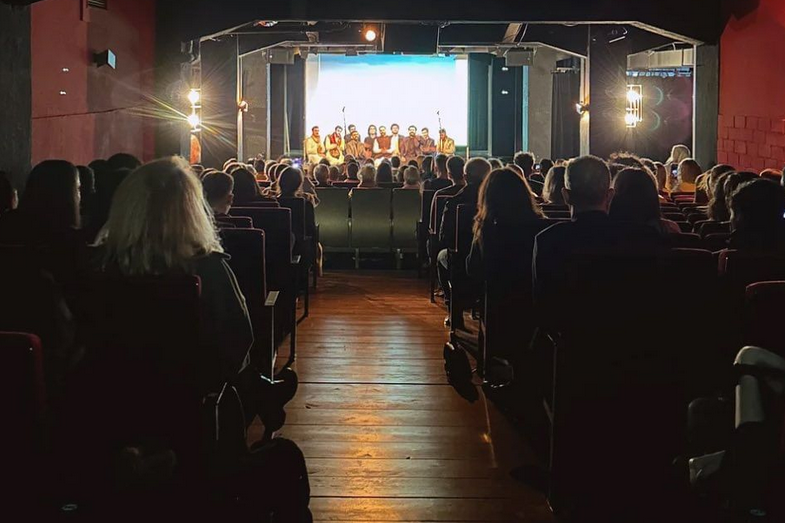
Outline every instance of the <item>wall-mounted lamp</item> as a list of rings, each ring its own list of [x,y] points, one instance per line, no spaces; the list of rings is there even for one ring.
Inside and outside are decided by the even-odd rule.
[[[626,109],[624,117],[626,128],[635,128],[642,120],[642,102],[643,98],[641,85],[628,85],[626,92]]]

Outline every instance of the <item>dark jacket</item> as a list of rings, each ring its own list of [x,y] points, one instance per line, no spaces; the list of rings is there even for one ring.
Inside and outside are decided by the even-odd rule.
[[[456,228],[456,213],[459,205],[464,205],[477,206],[479,190],[479,185],[473,184],[467,184],[454,196],[447,200],[441,219],[441,225],[439,233],[439,237],[440,245],[444,248],[451,246],[455,242]]]
[[[452,181],[446,178],[442,178],[435,177],[426,180],[423,185],[423,190],[432,190],[437,191],[449,187],[453,185]]]

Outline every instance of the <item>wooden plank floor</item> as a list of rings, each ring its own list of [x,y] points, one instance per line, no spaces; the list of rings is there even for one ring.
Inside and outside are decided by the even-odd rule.
[[[473,403],[461,397],[446,381],[441,352],[448,335],[442,324],[445,312],[427,299],[427,282],[405,272],[332,272],[320,280],[318,292],[312,296],[310,317],[299,326],[297,370],[301,384],[297,395],[287,407],[287,422],[280,434],[297,442],[305,453],[312,489],[311,507],[316,521],[376,522],[393,521],[420,522],[473,522],[523,521],[535,523],[553,521],[541,494],[514,481],[508,473],[512,468],[533,462],[525,444],[478,388],[479,398]]]

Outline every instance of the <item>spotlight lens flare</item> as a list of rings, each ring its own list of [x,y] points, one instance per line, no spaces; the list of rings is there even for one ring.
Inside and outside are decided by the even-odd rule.
[[[198,115],[194,113],[192,113],[187,117],[187,121],[191,126],[191,127],[195,129],[199,127],[201,125],[201,121]]]
[[[635,90],[631,89],[627,91],[627,100],[631,103],[637,103],[641,98],[641,94]]]
[[[625,116],[625,122],[628,126],[632,126],[636,124],[637,124],[638,120],[636,116],[631,113],[627,113]]]
[[[191,103],[192,104],[197,104],[200,100],[200,93],[199,91],[195,89],[191,89],[187,95],[188,99]]]
[[[376,40],[377,36],[377,35],[376,31],[372,29],[369,29],[365,31],[365,35],[364,36],[366,40],[366,41],[371,42]]]

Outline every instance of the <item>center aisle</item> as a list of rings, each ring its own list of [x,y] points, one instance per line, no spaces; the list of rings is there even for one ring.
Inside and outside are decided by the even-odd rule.
[[[319,290],[312,296],[310,316],[298,328],[298,357],[295,366],[301,383],[297,395],[287,406],[287,421],[280,434],[295,441],[304,451],[313,492],[311,506],[315,521],[415,521],[506,521],[553,522],[542,495],[512,480],[508,471],[532,460],[509,424],[477,387],[480,396],[473,402],[463,398],[446,382],[441,352],[448,335],[442,324],[445,310],[428,302],[427,281],[415,279],[409,272],[331,272],[321,279]]]

